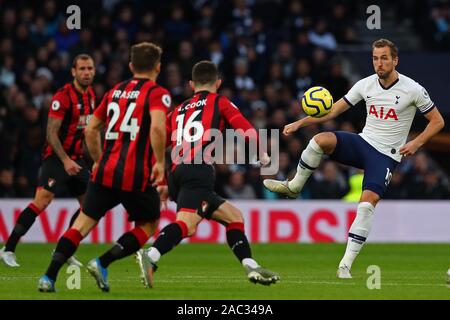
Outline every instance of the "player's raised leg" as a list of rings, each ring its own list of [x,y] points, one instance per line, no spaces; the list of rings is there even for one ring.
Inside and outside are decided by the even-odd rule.
[[[331,132],[324,132],[316,135],[311,139],[308,145],[301,155],[295,177],[289,181],[281,181],[270,179],[265,179],[263,182],[264,186],[269,190],[286,196],[290,198],[297,198],[307,180],[318,166],[319,166],[324,154],[331,154],[335,149],[337,142],[335,134]]]
[[[354,261],[361,250],[372,228],[375,209],[375,207],[380,198],[378,194],[369,190],[364,190],[361,197],[360,202],[358,205],[356,217],[349,230],[347,245],[345,253],[339,264],[337,272],[337,277],[343,279],[348,278],[352,278],[350,270]]]
[[[191,236],[195,233],[197,226],[201,221],[202,217],[198,215],[196,210],[192,210],[184,208],[181,208],[177,214],[176,221],[164,227],[159,234],[152,247],[146,250],[139,250],[137,256],[137,260],[140,267],[143,278],[144,285],[149,288],[153,288],[153,275],[156,270],[158,261],[160,260],[161,256],[167,253],[177,246],[184,238]]]
[[[98,221],[86,215],[85,213],[81,212],[71,228],[65,232],[58,242],[50,264],[44,276],[40,278],[38,286],[39,291],[44,292],[51,292],[55,291],[55,283],[59,272],[61,268],[76,251],[81,241],[96,225]]]
[[[15,254],[16,247],[21,237],[25,235],[32,226],[41,212],[45,210],[54,198],[54,193],[51,192],[43,188],[38,188],[32,202],[21,212],[15,225],[5,245],[5,247],[0,250],[0,257],[7,266],[13,267],[17,267],[21,266],[17,262]]]
[[[212,219],[217,221],[226,227],[226,236],[227,242],[232,251],[246,270],[248,279],[252,282],[267,285],[278,282],[280,278],[278,274],[259,265],[253,258],[249,242],[245,234],[244,221],[241,211],[230,203],[226,201],[212,214]]]

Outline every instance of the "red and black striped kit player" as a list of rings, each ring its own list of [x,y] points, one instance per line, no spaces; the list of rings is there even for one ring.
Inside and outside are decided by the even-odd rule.
[[[65,85],[57,91],[53,97],[48,114],[47,133],[47,139],[43,154],[43,162],[39,172],[38,185],[34,199],[20,215],[15,227],[6,244],[4,249],[0,250],[0,257],[9,266],[18,266],[14,253],[19,240],[29,229],[39,214],[50,204],[54,197],[64,191],[68,192],[71,196],[76,197],[81,206],[86,191],[90,173],[90,165],[86,162],[83,145],[85,128],[89,121],[95,108],[96,99],[91,85],[95,74],[94,60],[88,55],[80,54],[74,58],[71,71],[74,81]],[[73,216],[70,222],[70,226],[78,215],[79,209]],[[80,265],[73,257],[68,261]]]
[[[210,138],[211,130],[217,130],[222,132],[228,124],[234,129],[241,129],[251,141],[257,144],[258,136],[256,131],[235,105],[227,98],[214,92],[206,91],[197,91],[194,96],[177,107],[169,114],[167,128],[170,133],[173,157],[171,171],[169,175],[169,189],[171,196],[177,203],[177,211],[187,210],[192,211],[200,210],[205,218],[210,218],[212,213],[225,201],[213,191],[214,187],[214,168],[210,163],[210,157],[207,148],[212,149],[215,140]],[[187,181],[193,181],[191,177],[196,177],[196,186],[202,185],[203,194]],[[209,204],[207,210],[202,210],[202,205],[205,201]]]
[[[149,135],[151,122],[150,111],[159,109],[166,112],[172,101],[167,90],[148,79],[133,78],[115,86],[104,98],[94,115],[106,123],[105,141],[101,158],[92,178],[92,182],[108,187],[128,191],[144,191],[148,184],[153,157],[152,158],[151,139]]]
[[[58,119],[62,121],[59,131],[59,137],[64,150],[71,159],[75,160],[84,157],[83,143],[84,139],[84,130],[87,124],[90,119],[95,108],[95,95],[92,87],[90,85],[84,93],[78,90],[73,83],[68,83],[57,91],[52,100],[51,106],[49,110],[48,117]],[[44,151],[44,160],[55,154],[53,148],[47,141]]]
[[[214,192],[214,169],[211,156],[204,157],[205,151],[214,150],[215,138],[220,138],[217,131],[222,131],[227,124],[236,129],[241,129],[243,134],[255,143],[258,139],[257,132],[253,127],[243,116],[237,107],[225,97],[216,93],[222,81],[218,78],[218,68],[210,61],[202,61],[193,66],[191,86],[195,93],[193,97],[174,109],[168,117],[167,128],[171,139],[173,164],[168,179],[168,192],[170,196],[177,204],[177,214],[176,221],[162,229],[160,235],[149,250],[142,250],[138,252],[138,261],[147,287],[153,287],[153,276],[157,263],[161,257],[180,243],[182,239],[193,235],[198,225],[203,218],[215,220],[226,227],[226,237],[228,245],[246,270],[248,279],[253,282],[268,285],[277,282],[279,278],[278,274],[262,267],[252,258],[251,248],[245,233],[243,216],[240,210]],[[270,159],[264,152],[261,156],[261,164],[268,164]],[[217,130],[214,134],[210,133],[213,129]]]
[[[90,169],[86,160],[84,144],[84,132],[87,125],[92,116],[95,106],[95,96],[93,88],[89,85],[83,92],[76,86],[76,82],[67,84],[57,91],[52,100],[48,115],[48,128],[46,145],[43,154],[44,161],[39,178],[39,184],[38,188],[43,188],[53,193],[59,192],[60,188],[66,187],[72,196],[77,197],[83,195],[86,191],[90,173]],[[61,145],[56,145],[49,136],[51,131],[56,125],[59,126],[56,133]],[[79,166],[79,171],[70,169],[70,164],[74,165],[73,161]],[[69,162],[68,167],[65,162]],[[89,59],[85,62],[89,63]]]
[[[210,163],[212,159],[209,150],[215,149],[210,145],[214,144],[215,135],[211,131],[222,132],[228,124],[234,129],[241,129],[247,138],[257,145],[258,143],[258,136],[256,131],[235,105],[227,98],[218,94],[207,91],[197,91],[193,97],[174,109],[169,115],[167,129],[171,135],[172,152],[173,156],[172,171],[180,164],[187,164]]]
[[[55,121],[60,121],[60,125],[58,135],[62,148],[69,158],[79,165],[80,169],[76,174],[72,175],[66,171],[62,160],[56,152],[54,146],[47,140],[44,150],[43,155],[44,162],[39,177],[38,188],[43,188],[53,193],[58,193],[62,188],[66,187],[70,194],[75,197],[83,195],[86,191],[88,180],[89,182],[90,169],[86,160],[84,144],[84,131],[87,124],[91,118],[95,107],[95,96],[92,87],[88,87],[85,93],[80,92],[73,83],[69,83],[57,91],[52,100],[52,103],[48,114],[50,127]]]
[[[54,285],[58,272],[67,259],[75,252],[80,242],[109,210],[121,203],[127,211],[128,220],[135,222],[135,228],[123,234],[112,248],[99,257],[90,261],[87,266],[88,270],[94,278],[102,291],[109,291],[106,268],[114,261],[130,255],[140,249],[154,233],[157,227],[160,215],[160,198],[155,185],[163,180],[164,174],[166,135],[166,115],[171,103],[171,97],[168,91],[155,82],[160,70],[161,64],[160,60],[162,50],[154,44],[145,42],[132,46],[130,67],[133,77],[116,85],[104,95],[101,103],[95,112],[86,130],[86,144],[94,162],[94,167],[81,212],[71,229],[64,234],[59,241],[50,265],[45,275],[41,277],[38,288],[42,291],[54,291]],[[104,142],[102,148],[100,134],[104,130]]]

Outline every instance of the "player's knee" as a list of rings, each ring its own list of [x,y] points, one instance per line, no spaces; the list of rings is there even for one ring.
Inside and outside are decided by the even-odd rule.
[[[182,234],[182,238],[190,237],[195,234],[197,227],[197,222],[191,219],[181,218],[180,217],[175,221],[176,225],[177,223],[181,229]]]
[[[380,199],[380,196],[376,193],[372,191],[368,190],[364,190],[361,196],[360,201],[361,202],[368,202],[372,204],[375,207]]]
[[[243,223],[244,221],[242,213],[239,209],[235,208],[234,209],[232,213],[233,222],[236,222]]]
[[[194,235],[197,229],[197,224],[190,223],[188,224],[187,225],[187,237],[190,237]]]
[[[313,138],[315,142],[319,145],[326,154],[330,154],[334,151],[336,144],[337,140],[335,134],[331,132],[321,132],[323,133],[316,134]]]
[[[41,211],[45,210],[50,204],[52,201],[54,197],[54,195],[53,194],[48,192],[49,193],[38,193],[33,201],[34,205]]]
[[[242,213],[240,210],[234,207],[232,207],[226,216],[225,219],[226,224],[235,223],[244,223],[244,221]]]

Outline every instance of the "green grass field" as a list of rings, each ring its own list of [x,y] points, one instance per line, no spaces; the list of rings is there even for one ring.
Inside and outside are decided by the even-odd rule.
[[[54,245],[34,244],[20,244],[17,251],[20,268],[11,269],[0,263],[0,299],[168,299],[172,300],[187,299],[377,299],[450,299],[450,290],[445,283],[446,272],[450,265],[450,244],[369,244],[365,247],[353,266],[353,279],[341,280],[335,277],[336,268],[345,247],[345,244],[265,244],[253,245],[254,256],[259,263],[280,273],[282,281],[269,287],[253,284],[247,281],[244,271],[226,245],[187,244],[181,245],[161,259],[155,278],[155,288],[146,290],[140,282],[138,268],[133,257],[129,257],[110,266],[109,273],[111,292],[103,294],[97,287],[94,281],[84,269],[81,274],[81,290],[69,290],[66,286],[67,275],[65,266],[61,272],[57,284],[57,293],[38,293],[37,288],[38,277],[46,271]],[[82,245],[76,255],[84,263],[103,252],[110,245]],[[369,290],[365,284],[370,275],[366,272],[368,265],[378,265],[381,269],[381,289]]]

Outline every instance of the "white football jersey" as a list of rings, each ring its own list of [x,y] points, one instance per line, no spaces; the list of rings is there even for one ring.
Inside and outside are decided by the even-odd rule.
[[[377,150],[382,153],[400,162],[402,157],[399,153],[399,149],[405,144],[417,109],[423,114],[425,114],[433,109],[434,105],[427,92],[423,87],[412,79],[399,73],[398,78],[393,84],[386,88],[382,86],[377,75],[375,74],[358,81],[343,98],[352,107],[363,99],[366,104],[367,114],[366,123],[360,136]]]

